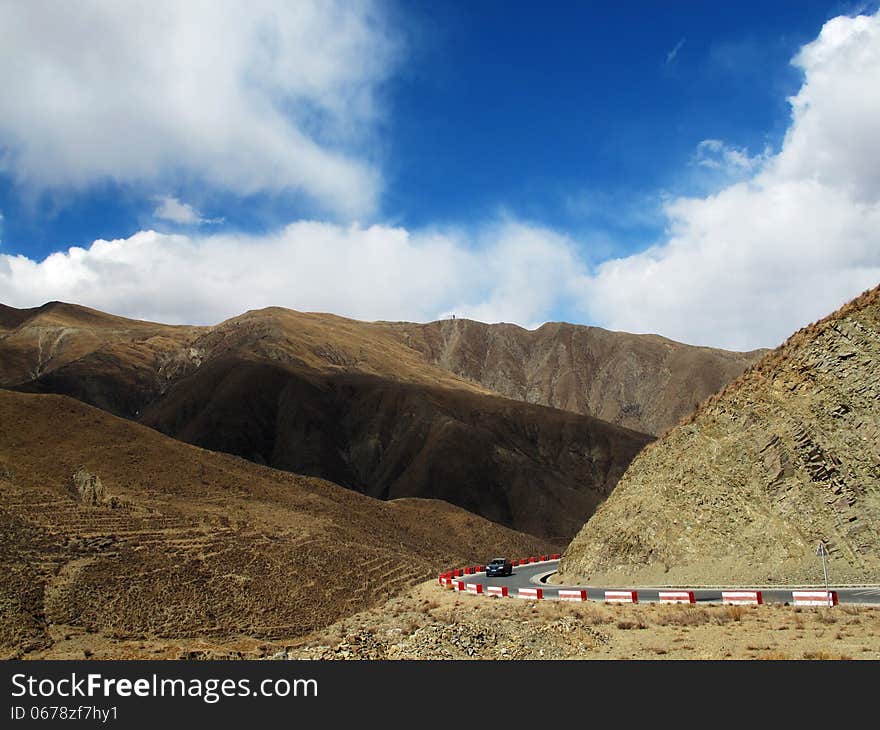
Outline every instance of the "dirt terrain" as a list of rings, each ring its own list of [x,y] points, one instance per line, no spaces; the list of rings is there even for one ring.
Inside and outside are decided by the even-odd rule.
[[[573,411],[655,436],[662,433],[755,362],[765,351],[742,353],[686,345],[655,335],[637,335],[563,323],[549,323],[531,332],[512,324],[489,324],[459,319],[420,324],[401,322],[361,322],[327,314],[305,313],[274,307],[249,312],[212,327],[170,326],[121,318],[69,303],[51,302],[37,308],[19,310],[0,304],[0,386],[14,386],[39,380],[43,390],[69,394],[120,415],[131,416],[164,391],[169,383],[219,355],[246,351],[256,359],[294,363],[324,373],[355,373],[430,385],[444,385],[482,393],[491,392],[520,401]],[[127,392],[122,399],[115,381],[121,379]],[[129,371],[130,378],[121,377],[121,370]],[[82,386],[87,375],[91,388]]]
[[[868,291],[830,316],[797,332],[660,440],[646,448],[631,465],[610,498],[596,512],[563,555],[559,578],[565,582],[592,581],[637,584],[814,582],[822,579],[821,564],[814,554],[820,540],[828,546],[832,581],[876,583],[880,574],[880,287]]]
[[[236,457],[198,449],[64,396],[23,394],[0,390],[0,629],[0,657],[80,657],[141,646],[141,656],[174,657],[185,647],[206,642],[232,652],[239,645],[257,646],[271,640],[288,641],[382,601],[448,565],[484,561],[496,551],[524,554],[559,549],[558,545],[512,531],[441,501],[413,499],[379,501],[322,480],[270,469]]]
[[[236,358],[210,363],[171,388],[164,398],[145,409],[139,420],[164,433],[205,448],[232,453],[280,469],[324,478],[377,498],[418,497],[443,499],[511,528],[567,542],[612,489],[628,464],[650,438],[588,417],[464,390],[412,384],[359,375],[323,376],[286,367]]]

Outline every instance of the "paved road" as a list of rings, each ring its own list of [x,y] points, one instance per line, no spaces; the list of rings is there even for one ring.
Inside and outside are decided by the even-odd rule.
[[[570,586],[548,585],[541,582],[539,577],[554,573],[559,561],[547,561],[542,563],[530,564],[514,568],[514,574],[509,577],[486,577],[484,573],[463,576],[458,580],[463,580],[467,583],[480,583],[485,586],[508,586],[510,596],[515,596],[519,588],[542,587],[544,599],[556,599],[559,588],[586,589],[588,600],[604,601],[604,590],[622,589],[618,586],[597,587],[593,586]],[[880,587],[838,587],[831,584],[830,588],[837,591],[839,603],[880,604]],[[782,589],[777,587],[771,588],[754,586],[750,588],[762,590],[762,598],[765,603],[790,603],[792,588]],[[692,588],[681,586],[680,590],[693,590],[696,603],[718,603],[722,601],[721,588]],[[626,587],[625,590],[637,590],[639,602],[659,601],[659,590],[671,590],[670,588],[644,587]],[[809,588],[823,590],[824,586],[818,585]],[[802,585],[795,589],[805,589]],[[743,589],[739,587],[730,590]]]

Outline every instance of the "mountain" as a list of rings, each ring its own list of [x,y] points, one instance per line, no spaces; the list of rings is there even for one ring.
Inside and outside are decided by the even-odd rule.
[[[427,361],[419,351],[405,345],[389,326],[271,308],[247,313],[210,328],[181,328],[100,318],[93,331],[66,336],[34,378],[28,380],[28,368],[7,369],[3,383],[23,391],[69,395],[201,447],[227,452],[295,473],[321,477],[363,493],[382,498],[419,497],[444,499],[502,524],[550,539],[567,541],[607,495],[634,456],[652,437],[591,417],[505,398]],[[40,342],[45,354],[50,334],[40,334],[42,318],[32,318],[0,340],[0,353],[25,340],[26,363],[39,362]],[[58,339],[54,321],[48,331]]]
[[[37,308],[20,310],[5,306],[0,309],[0,387],[29,387],[40,391],[68,394],[119,415],[133,415],[145,403],[159,396],[180,370],[192,365],[193,355],[185,345],[207,328],[165,325],[122,318],[84,307],[60,302],[51,302]]]
[[[0,305],[0,386],[15,386],[41,378],[46,391],[71,393],[123,416],[154,400],[178,374],[198,367],[209,352],[255,346],[259,357],[299,361],[325,372],[353,372],[453,386],[587,415],[651,435],[660,435],[693,410],[697,404],[726,385],[767,351],[759,350],[743,353],[686,345],[655,335],[637,335],[563,323],[548,323],[533,331],[509,324],[488,324],[460,319],[420,324],[401,322],[360,322],[326,314],[306,314],[280,308],[269,308],[245,314],[214,327],[167,326],[116,317],[75,305],[54,302],[35,309],[20,310]],[[130,401],[110,385],[120,379],[120,364],[131,374],[124,393],[140,393]],[[87,375],[94,391],[85,393],[81,385]],[[199,338],[195,348],[185,346]]]
[[[110,643],[142,648],[151,642],[214,642],[228,647],[249,639],[296,637],[374,604],[450,566],[483,562],[495,554],[525,555],[552,550],[554,544],[515,532],[438,500],[405,499],[382,502],[322,480],[273,470],[236,457],[203,450],[169,438],[153,430],[63,396],[24,394],[0,389],[0,651],[0,657],[20,656],[54,647],[56,657],[79,638],[92,646]]]
[[[406,344],[423,354],[426,360],[509,398],[589,415],[641,432],[659,436],[695,409],[696,405],[734,379],[766,351],[760,350],[744,353],[681,344],[656,335],[637,335],[563,323],[548,323],[533,331],[509,324],[486,324],[457,318],[424,324],[388,323],[388,327]]]
[[[816,550],[820,540],[828,546],[830,580],[841,582],[876,582],[880,563],[880,287],[870,290],[825,319],[800,330],[661,439],[649,446],[635,459],[609,499],[593,515],[567,549],[560,564],[560,581],[571,582],[586,579],[628,584],[821,582],[824,574]]]

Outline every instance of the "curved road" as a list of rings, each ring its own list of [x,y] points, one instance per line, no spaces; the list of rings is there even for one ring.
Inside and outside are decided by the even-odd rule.
[[[482,583],[484,587],[493,586],[508,586],[510,597],[515,597],[519,588],[543,588],[544,599],[558,599],[558,589],[585,589],[589,600],[604,601],[604,590],[638,590],[638,602],[655,602],[659,600],[659,590],[692,590],[697,603],[722,603],[722,588],[652,587],[604,587],[553,585],[544,584],[541,579],[555,572],[559,560],[517,566],[511,577],[488,577],[483,573],[462,576],[456,579],[468,583]],[[828,588],[837,591],[839,603],[880,604],[880,587],[837,587],[832,584]],[[804,590],[804,585],[785,588],[753,586],[753,587],[730,587],[723,590],[761,590],[764,603],[790,603],[792,599],[791,590]],[[808,587],[814,590],[825,590],[823,585]]]

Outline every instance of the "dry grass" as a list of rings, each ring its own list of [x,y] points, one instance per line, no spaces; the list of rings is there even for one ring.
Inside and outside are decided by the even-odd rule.
[[[607,609],[600,605],[588,603],[582,607],[572,608],[576,615],[580,616],[583,620],[593,626],[598,626],[611,623],[615,620],[609,613]]]
[[[717,613],[715,618],[718,623],[722,624],[731,621],[737,622],[742,621],[743,617],[746,613],[748,607],[740,605],[728,605],[723,607],[721,611]]]
[[[761,660],[788,660],[789,658],[784,652],[776,650],[778,651],[772,651],[765,654],[761,655],[757,658]]]
[[[831,660],[850,660],[853,658],[847,655],[838,653],[836,654],[822,650],[818,650],[814,651],[807,651],[803,653],[803,659],[810,660],[820,660],[824,661]]]
[[[704,625],[713,620],[711,612],[704,608],[693,606],[677,606],[665,610],[661,610],[660,614],[654,619],[654,623],[659,626],[683,626],[691,627]]]

